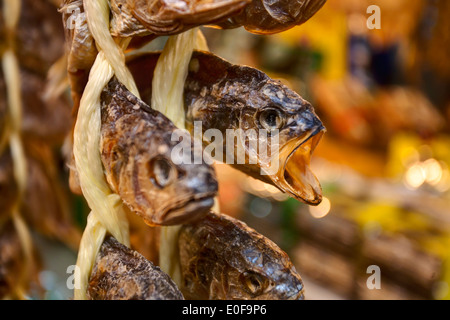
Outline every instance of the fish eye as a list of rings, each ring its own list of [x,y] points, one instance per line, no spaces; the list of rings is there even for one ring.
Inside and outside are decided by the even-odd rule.
[[[241,276],[241,281],[248,292],[249,293],[254,296],[259,295],[264,292],[265,286],[265,282],[266,282],[264,277],[254,272],[248,271],[244,272]]]
[[[150,165],[151,179],[152,181],[157,187],[162,188],[166,187],[174,181],[177,175],[175,167],[171,163],[170,161],[164,158],[157,158],[152,160]]]
[[[284,119],[282,114],[279,110],[275,109],[267,109],[263,111],[262,111],[259,117],[259,121],[262,127],[270,131],[276,130],[281,128],[283,125]]]
[[[121,148],[117,145],[113,145],[110,152],[111,156],[111,160],[114,162],[116,162],[120,159],[122,152]]]

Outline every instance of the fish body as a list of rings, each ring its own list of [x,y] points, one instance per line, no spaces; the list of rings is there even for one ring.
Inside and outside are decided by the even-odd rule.
[[[109,237],[103,243],[99,252],[89,281],[88,294],[89,299],[94,300],[183,300],[183,296],[170,277],[137,252],[130,249],[121,244],[115,238]]]
[[[4,30],[4,37],[0,38],[0,43],[5,40],[14,41],[16,55],[22,67],[46,77],[48,69],[64,54],[64,33],[61,27],[61,19],[54,5],[46,0],[16,0],[22,2],[19,21],[15,31]],[[3,9],[0,5],[0,15],[3,15]],[[5,44],[0,44],[0,47]]]
[[[271,300],[304,299],[302,280],[286,253],[281,250],[277,245],[242,222],[224,215],[210,212],[204,219],[194,223],[185,225],[181,229],[179,237],[179,246],[182,280],[181,291],[186,299],[237,300]]]
[[[197,51],[193,54],[184,90],[184,100],[186,116],[186,126],[192,134],[195,134],[195,123],[201,123],[203,145],[207,147],[213,143],[205,133],[212,128],[220,131],[223,141],[220,152],[223,156],[217,160],[230,164],[237,169],[253,177],[275,186],[295,198],[308,204],[317,205],[322,201],[322,190],[319,182],[310,169],[310,159],[323,134],[325,129],[310,103],[278,81],[273,80],[261,71],[249,67],[234,65],[210,53]],[[128,65],[135,79],[143,100],[151,102],[151,80],[159,55],[158,53],[148,53],[129,59]],[[239,134],[227,140],[229,130]],[[246,135],[253,132],[257,136]],[[250,143],[251,138],[255,143]]]
[[[67,68],[68,76],[71,88],[71,93],[74,104],[73,114],[76,116],[81,98],[88,80],[90,70],[96,59],[98,52],[93,36],[89,30],[86,13],[84,12],[83,0],[64,0],[64,4],[59,10],[62,16],[62,20],[65,33],[66,50],[67,58]]]
[[[51,239],[57,239],[72,248],[77,249],[81,238],[81,233],[73,219],[65,188],[61,183],[57,171],[56,162],[50,148],[40,141],[29,139],[25,144],[27,168],[27,184],[24,195],[21,199],[20,211],[28,226],[43,235]],[[2,195],[0,199],[0,226],[9,219],[20,197],[17,183],[13,173],[14,164],[10,152],[5,152],[0,158],[0,194]]]
[[[143,36],[151,34],[158,36],[165,35],[173,35],[178,34],[198,26],[210,24],[224,20],[240,12],[246,5],[250,3],[250,0],[197,0],[193,1],[151,0],[111,0],[111,7],[112,13],[111,34],[122,37],[129,36]]]
[[[247,31],[258,34],[272,34],[282,32],[304,23],[310,19],[326,2],[326,0],[252,0],[250,4],[245,7],[243,11],[225,21],[218,23],[219,26],[226,29],[239,27],[243,26]]]
[[[191,157],[176,159],[180,154],[174,154],[174,148],[180,144],[179,140],[173,142],[172,135],[176,132],[180,132],[171,121],[162,114],[152,109],[128,91],[124,86],[114,79],[109,84],[101,94],[101,155],[107,179],[113,191],[119,194],[128,207],[143,218],[146,223],[153,226],[158,225],[173,225],[187,222],[205,215],[212,206],[218,190],[218,186],[214,169],[203,161],[199,165],[192,162]],[[194,144],[187,133],[183,138],[184,142],[188,141],[190,148],[194,149]]]

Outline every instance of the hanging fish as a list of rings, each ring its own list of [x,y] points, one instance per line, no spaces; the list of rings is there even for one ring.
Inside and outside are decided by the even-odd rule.
[[[98,53],[93,37],[89,30],[85,10],[84,12],[83,0],[64,0],[64,4],[59,11],[62,15],[63,24],[65,35],[67,62],[67,68],[72,98],[74,105],[73,115],[77,114],[80,101],[86,85],[88,81],[89,73],[91,68],[94,63]]]
[[[195,123],[201,123],[203,145],[208,146],[214,144],[205,133],[210,129],[219,130],[223,138],[223,145],[218,145],[216,140],[216,160],[224,161],[231,158],[233,167],[253,177],[275,186],[297,199],[309,204],[316,205],[322,201],[322,192],[320,184],[310,168],[310,159],[325,130],[323,124],[314,112],[313,107],[299,95],[277,81],[273,80],[257,69],[231,64],[213,54],[204,52],[194,52],[185,86],[186,127],[195,135]],[[147,53],[130,58],[128,64],[144,101],[151,101],[151,80],[159,55],[158,53]],[[248,139],[240,133],[253,132],[258,134],[253,138]],[[239,135],[227,141],[229,130]],[[256,143],[249,143],[251,139]]]
[[[203,161],[199,164],[194,164],[191,158],[195,151],[194,144],[191,140],[189,134],[183,137],[183,141],[189,141],[189,145],[192,149],[192,153],[185,159],[183,154],[175,162],[174,148],[181,143],[177,141],[172,141],[172,135],[179,131],[170,120],[160,113],[154,110],[133,95],[121,84],[116,80],[112,80],[102,93],[101,98],[102,130],[101,147],[102,161],[106,171],[106,177],[112,189],[119,194],[128,207],[139,215],[150,225],[173,225],[187,222],[205,215],[213,205],[218,188],[214,169]]]
[[[251,0],[197,0],[193,1],[147,0],[111,0],[112,21],[111,22],[111,34],[123,37],[150,35],[174,35],[188,30],[194,27],[214,23],[235,15],[243,9]]]
[[[202,220],[182,227],[179,236],[179,246],[182,283],[180,289],[186,299],[236,300],[296,300],[304,298],[302,280],[286,253],[271,241],[255,231],[242,222],[222,214],[211,213]]]
[[[0,39],[1,42],[11,36],[15,37],[14,43],[16,46],[16,53],[22,67],[44,76],[46,75],[48,70],[64,53],[64,32],[61,27],[61,19],[54,4],[46,0],[16,0],[22,2],[19,22],[15,31],[16,32],[6,31],[6,37]],[[3,15],[3,6],[0,6],[0,15]]]
[[[81,232],[77,227],[73,219],[65,188],[61,184],[57,171],[56,163],[50,148],[42,142],[35,140],[27,140],[25,145],[27,166],[27,186],[23,197],[20,211],[28,226],[43,235],[51,239],[57,239],[73,249],[77,249],[81,238]],[[10,217],[12,210],[18,199],[18,189],[13,172],[13,163],[12,158],[9,152],[5,152],[0,158],[0,209],[0,225]]]
[[[258,34],[272,34],[281,32],[302,24],[309,20],[326,2],[326,0],[252,0],[250,4],[246,6],[242,12],[234,16],[223,22],[218,23],[218,26],[226,29],[239,27],[243,26],[247,31]]]
[[[55,145],[61,145],[65,137],[70,131],[71,109],[69,101],[64,96],[50,97],[46,97],[44,93],[46,82],[45,76],[40,76],[25,69],[21,69],[21,92],[23,111],[22,131],[24,135],[34,138],[38,137],[43,141]]]
[[[100,251],[97,256],[89,282],[88,291],[88,297],[92,300],[183,300],[183,296],[170,277],[137,252],[130,249],[121,244],[112,237],[108,237],[102,245]]]
[[[63,97],[52,97],[47,99],[43,94],[46,80],[45,77],[29,71],[21,67],[20,73],[21,83],[21,93],[23,112],[23,117],[21,130],[25,136],[34,138],[38,137],[43,141],[53,144],[61,144],[64,136],[70,131],[70,107],[68,101]],[[8,125],[7,98],[5,80],[3,76],[3,69],[0,65],[0,147],[6,143],[1,139],[6,139],[5,130]]]
[[[62,183],[59,176],[57,162],[49,146],[42,142],[34,139],[28,138],[25,144],[25,148],[27,151],[27,186],[23,200],[22,213],[28,225],[36,231],[51,239],[57,239],[69,247],[77,250],[81,239],[81,231],[76,225],[68,196],[68,191]]]

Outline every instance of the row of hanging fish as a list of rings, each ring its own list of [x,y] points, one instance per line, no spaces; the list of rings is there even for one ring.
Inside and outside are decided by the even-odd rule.
[[[178,242],[182,282],[179,288],[169,277],[156,266],[137,252],[125,247],[110,237],[104,242],[98,255],[89,282],[88,293],[89,299],[100,300],[179,300],[184,298],[190,300],[241,300],[245,299],[260,300],[297,300],[305,298],[302,280],[286,253],[271,241],[243,223],[226,215],[210,212],[202,219],[182,226]]]
[[[178,242],[178,250],[182,281],[179,287],[157,267],[138,253],[117,243],[112,237],[105,240],[91,275],[88,294],[91,299],[235,299],[303,299],[303,284],[289,257],[275,244],[238,220],[210,211],[219,190],[214,167],[202,157],[200,162],[191,161],[197,151],[194,140],[190,139],[186,146],[190,151],[174,161],[174,150],[180,142],[172,139],[177,129],[170,120],[151,106],[153,75],[160,53],[145,53],[128,57],[127,64],[136,82],[142,99],[135,96],[114,77],[104,89],[101,96],[101,156],[107,180],[112,190],[120,195],[129,210],[141,218],[149,227],[138,231],[150,234],[159,234],[157,226],[182,225]],[[245,150],[246,156],[256,155],[256,163],[233,164],[236,168],[255,178],[271,184],[301,201],[316,205],[322,200],[320,184],[309,168],[310,158],[325,130],[310,104],[295,92],[256,69],[231,64],[209,52],[194,52],[184,90],[186,126],[193,135],[195,122],[201,122],[203,133],[214,128],[224,134],[229,129],[245,129],[265,130],[269,133],[268,146],[272,143],[272,135],[278,138],[277,170],[268,174],[267,169],[274,157],[265,157],[256,150],[249,149],[235,141],[231,150],[226,147],[226,139],[219,148],[234,160],[240,156],[238,150]],[[223,28],[243,26],[249,31],[257,33],[276,33],[307,21],[326,1],[260,1],[238,0],[202,1],[146,1],[112,0],[111,34],[120,37],[133,37],[131,48],[139,47],[159,36],[177,34],[199,25],[212,25]],[[97,54],[95,42],[89,33],[82,1],[66,1],[62,10],[64,22],[70,17],[68,8],[80,8],[78,28],[65,28],[69,60],[68,65],[75,115],[91,67]],[[71,187],[74,192],[80,192],[76,172],[72,172]],[[157,258],[158,241],[151,241],[155,249],[150,255]],[[212,142],[204,137],[202,147],[207,148]]]
[[[107,180],[112,190],[120,195],[129,210],[150,226],[183,225],[179,240],[179,251],[183,282],[180,289],[157,267],[137,253],[116,243],[111,237],[105,241],[92,274],[88,292],[91,299],[217,299],[303,299],[303,284],[288,256],[276,245],[241,222],[210,211],[219,188],[213,166],[204,161],[200,164],[174,163],[171,156],[176,143],[170,139],[176,128],[171,121],[151,107],[151,80],[159,52],[130,57],[128,64],[141,92],[142,100],[133,95],[114,78],[104,90],[101,97],[102,127],[101,154]],[[22,0],[23,8],[16,41],[21,66],[22,94],[24,101],[24,132],[38,137],[35,146],[29,148],[29,223],[45,234],[75,246],[79,241],[79,234],[68,215],[66,198],[58,184],[58,170],[48,145],[60,146],[63,138],[70,130],[70,117],[66,100],[61,95],[64,89],[62,73],[66,69],[74,106],[71,118],[76,116],[80,100],[92,66],[98,52],[87,24],[82,0],[65,0],[57,15],[54,5],[47,1]],[[278,130],[280,139],[279,170],[269,175],[260,174],[267,164],[256,150],[247,150],[260,160],[255,164],[236,164],[235,167],[251,176],[273,185],[297,199],[313,205],[321,202],[320,185],[309,168],[310,157],[325,130],[310,104],[294,92],[256,69],[233,65],[210,53],[196,52],[193,57],[185,89],[186,126],[192,131],[194,122],[202,121],[203,130],[252,129]],[[222,28],[245,27],[248,31],[263,34],[276,33],[305,22],[324,4],[326,0],[308,1],[218,0],[210,1],[171,1],[111,0],[111,34],[121,37],[133,37],[130,49],[141,47],[157,37],[177,34],[202,24]],[[0,205],[6,208],[14,195],[14,181],[8,172],[8,155],[5,151],[0,170],[0,184],[12,196],[1,199]],[[20,252],[0,257],[8,268],[0,270],[1,279],[13,279],[14,264],[20,265]],[[16,245],[6,223],[0,220],[5,241],[0,241],[0,252],[13,252]],[[3,133],[8,130],[5,102],[4,82],[0,76],[0,128]],[[71,190],[80,192],[75,172],[71,170]],[[111,280],[109,270],[124,270],[121,265],[132,267]],[[64,48],[62,37],[64,30],[66,35],[66,58],[56,63]],[[238,157],[236,144],[231,155],[234,160]],[[46,79],[46,74],[52,65],[50,81]],[[212,142],[204,139],[203,148]],[[194,155],[195,144],[192,140],[191,147]],[[129,292],[122,288],[135,288]]]

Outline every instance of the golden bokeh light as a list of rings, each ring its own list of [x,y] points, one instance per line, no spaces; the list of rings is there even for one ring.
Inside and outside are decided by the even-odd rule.
[[[323,218],[328,215],[331,209],[331,203],[329,199],[325,197],[324,197],[321,204],[315,207],[309,207],[310,214],[314,217],[314,218],[319,219]]]

